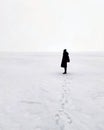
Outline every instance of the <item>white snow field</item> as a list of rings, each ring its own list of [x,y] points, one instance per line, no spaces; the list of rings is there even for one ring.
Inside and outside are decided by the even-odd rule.
[[[62,74],[63,70],[60,66],[62,55],[58,53],[0,53],[0,130],[104,130],[104,53],[74,53],[70,54],[71,59],[71,63],[68,64],[68,74],[64,75]]]

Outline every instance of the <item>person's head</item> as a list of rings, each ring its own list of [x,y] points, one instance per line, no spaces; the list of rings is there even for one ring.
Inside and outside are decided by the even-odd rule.
[[[67,49],[64,49],[63,51],[64,53],[67,52]]]

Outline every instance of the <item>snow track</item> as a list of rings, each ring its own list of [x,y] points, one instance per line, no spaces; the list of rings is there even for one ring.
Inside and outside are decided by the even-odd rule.
[[[55,114],[56,119],[56,123],[60,128],[60,130],[65,130],[63,129],[67,126],[68,128],[68,124],[69,126],[72,122],[71,116],[69,112],[67,112],[66,107],[69,103],[70,101],[71,103],[70,90],[70,81],[69,83],[70,79],[67,77],[70,77],[69,73],[68,75],[65,75],[61,78],[63,78],[62,88],[62,92],[60,101],[60,105],[59,103],[60,107],[56,115]],[[70,96],[70,100],[68,99]]]

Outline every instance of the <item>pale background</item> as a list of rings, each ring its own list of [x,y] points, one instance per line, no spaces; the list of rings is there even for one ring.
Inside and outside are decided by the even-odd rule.
[[[0,51],[58,51],[62,50],[66,48],[71,51],[104,51],[104,1],[102,0],[4,0],[0,1]]]

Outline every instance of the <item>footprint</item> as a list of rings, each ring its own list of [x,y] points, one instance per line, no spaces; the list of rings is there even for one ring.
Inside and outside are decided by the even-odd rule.
[[[60,116],[61,115],[57,114],[55,115],[56,121],[57,126],[59,124]]]
[[[68,124],[71,124],[72,122],[72,120],[68,113],[63,113],[66,115]]]

